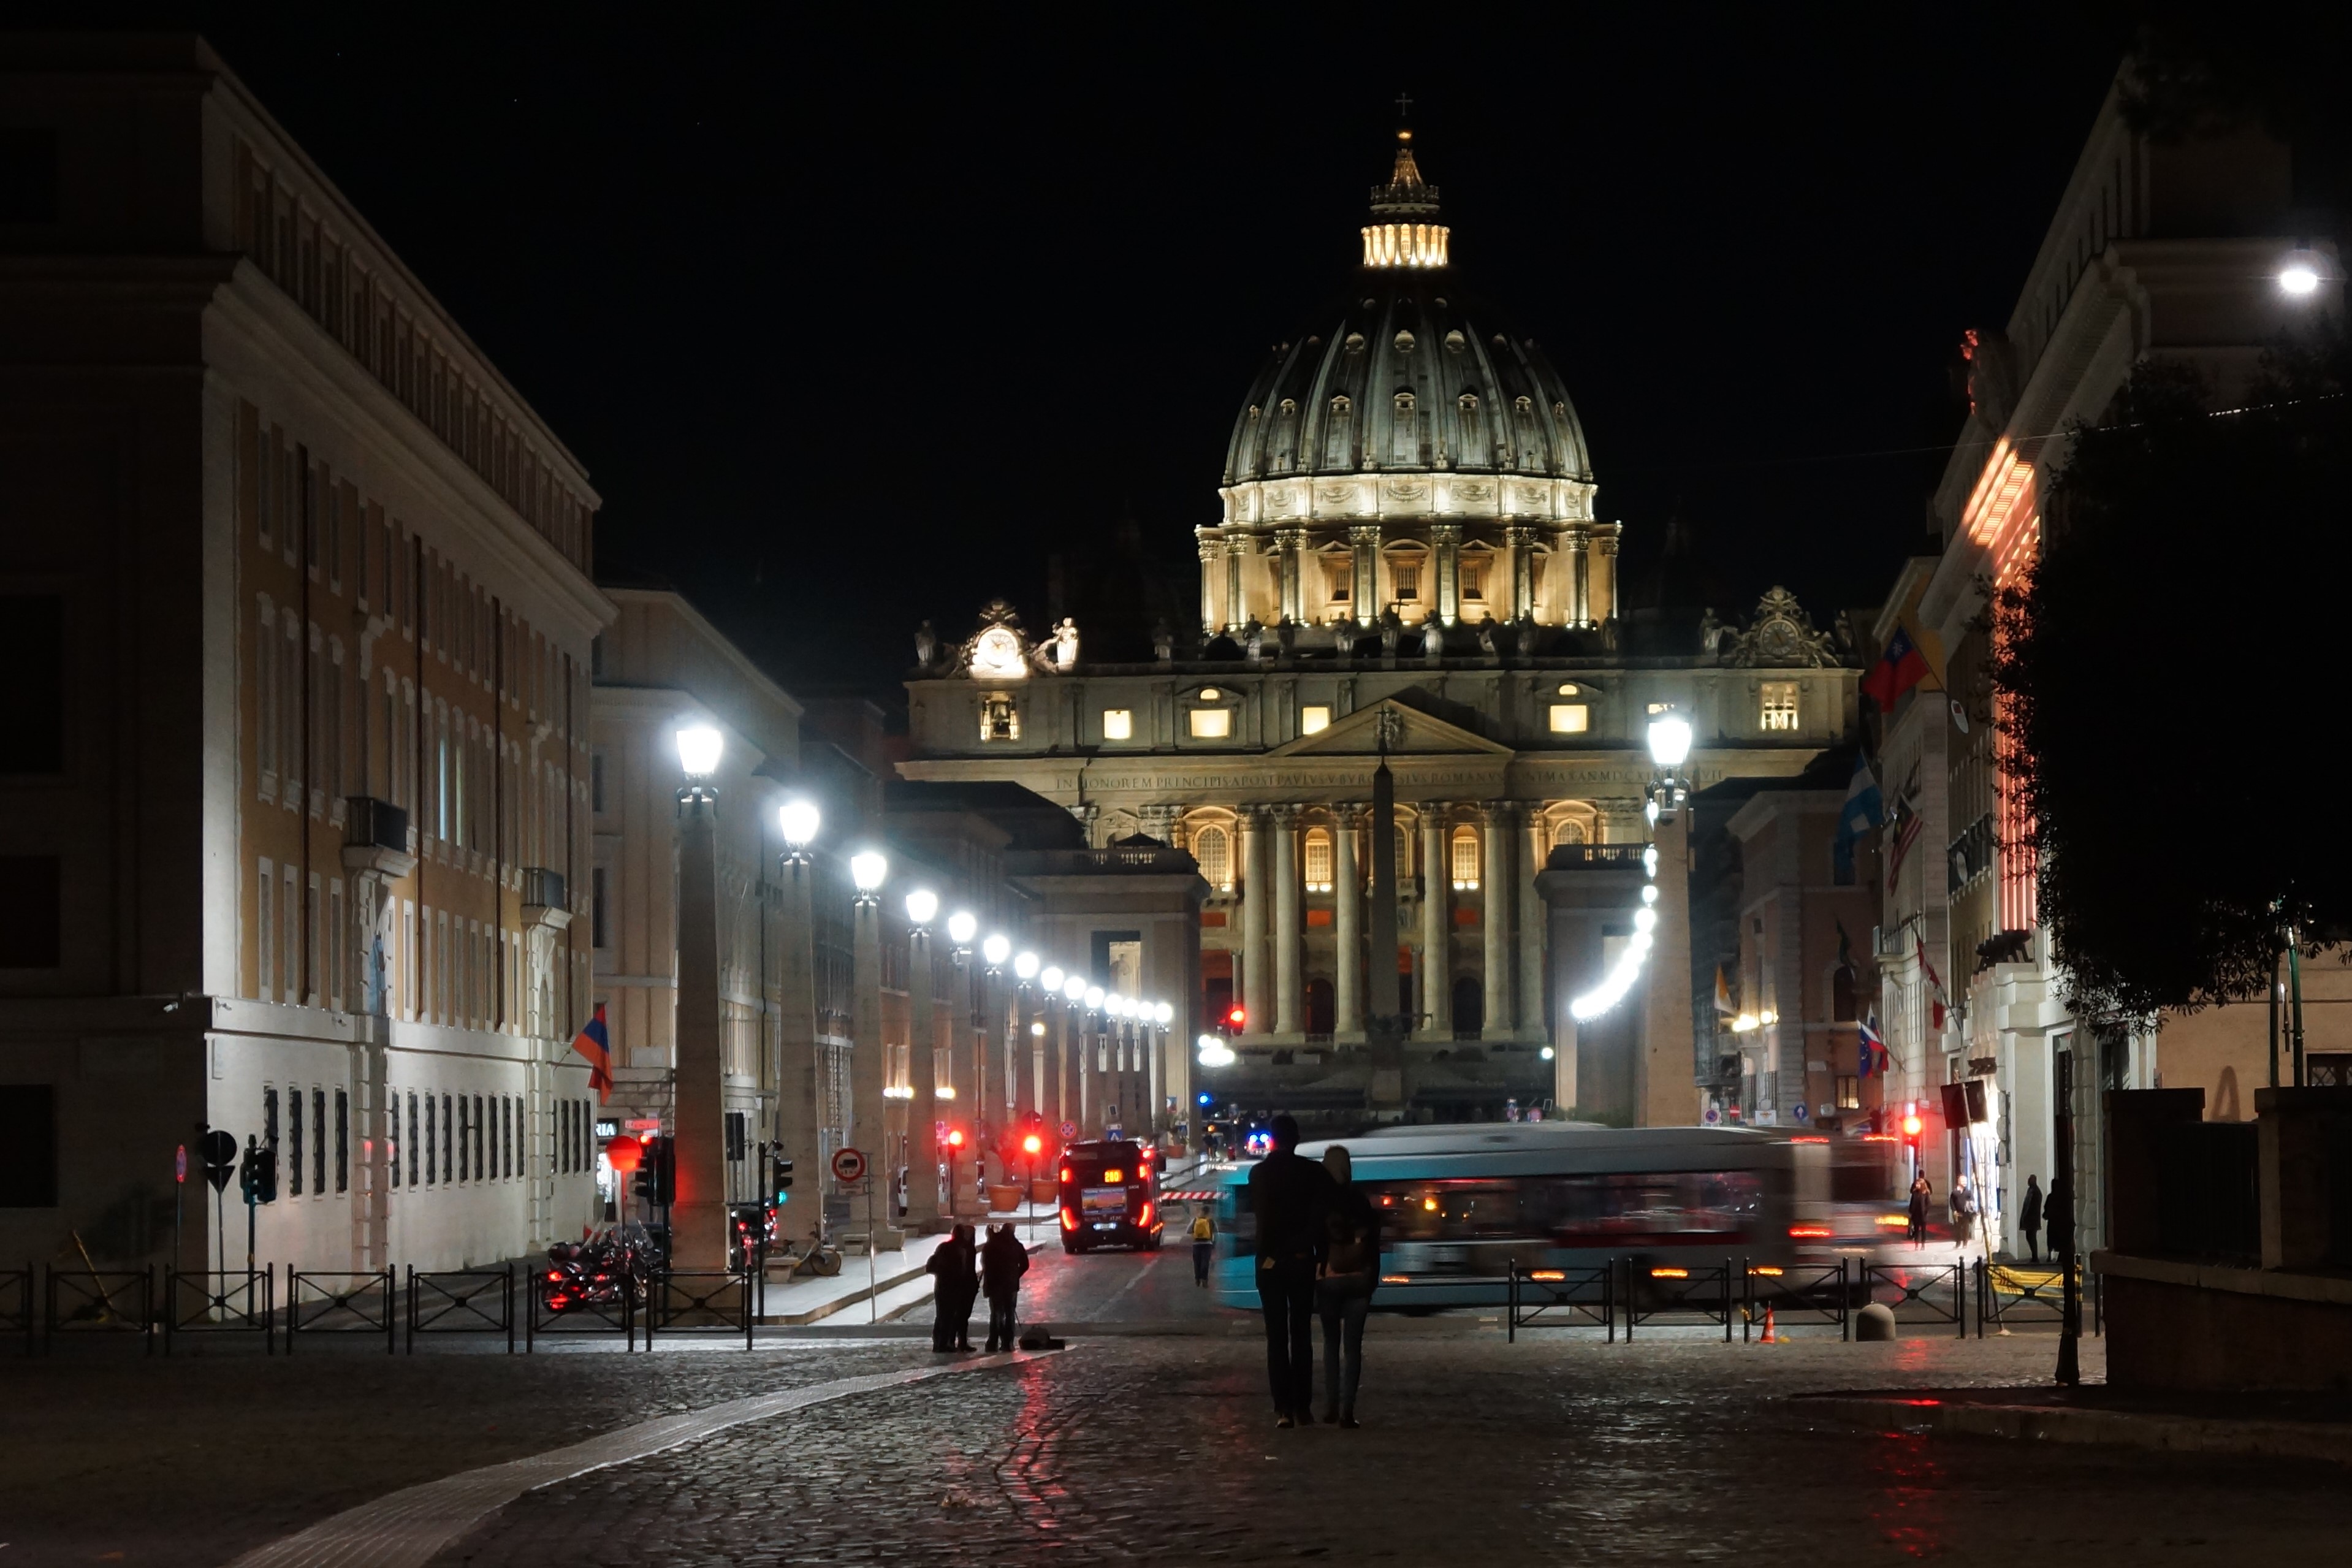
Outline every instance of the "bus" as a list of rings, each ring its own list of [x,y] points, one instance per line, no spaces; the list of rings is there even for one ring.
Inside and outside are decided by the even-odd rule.
[[[1159,1211],[1156,1156],[1147,1145],[1130,1140],[1074,1142],[1064,1149],[1057,1165],[1058,1217],[1066,1252],[1076,1255],[1100,1246],[1125,1246],[1155,1252],[1160,1248],[1163,1226]]]
[[[1352,1155],[1353,1181],[1381,1215],[1381,1279],[1374,1305],[1407,1310],[1501,1304],[1507,1300],[1509,1270],[1589,1268],[1617,1259],[1684,1268],[1833,1262],[1827,1139],[1759,1129],[1690,1127],[1615,1129],[1590,1123],[1549,1121],[1385,1127],[1349,1138],[1302,1145],[1301,1155],[1318,1160],[1329,1142],[1344,1143]],[[1227,1306],[1255,1307],[1255,1230],[1244,1165],[1217,1173],[1218,1293]]]

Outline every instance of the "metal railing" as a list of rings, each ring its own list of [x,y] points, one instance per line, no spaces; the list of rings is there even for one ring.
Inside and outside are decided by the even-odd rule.
[[[1515,1258],[1510,1264],[1507,1340],[1514,1342],[1519,1328],[1549,1328],[1603,1327],[1610,1343],[1616,1340],[1616,1269],[1613,1262],[1592,1268],[1523,1269]]]
[[[654,1276],[646,1289],[646,1342],[650,1351],[656,1333],[714,1331],[741,1334],[746,1350],[752,1346],[754,1275],[738,1271],[664,1271]]]
[[[1864,1303],[1885,1305],[1893,1311],[1898,1324],[1921,1322],[1951,1323],[1958,1337],[1966,1336],[1966,1295],[1963,1265],[1891,1265],[1866,1263],[1861,1267]],[[1948,1307],[1942,1296],[1948,1289]]]
[[[30,1355],[36,1348],[37,1309],[35,1268],[28,1261],[22,1270],[0,1270],[0,1327],[21,1333],[25,1353]]]
[[[1555,846],[1547,856],[1546,869],[1637,868],[1643,866],[1647,845],[1633,843],[1612,844],[1566,844]]]
[[[1853,1283],[1847,1258],[1833,1266],[1756,1264],[1744,1261],[1743,1342],[1750,1339],[1769,1311],[1776,1335],[1782,1318],[1794,1318],[1801,1323],[1836,1324],[1843,1340],[1851,1337],[1850,1312],[1853,1302]]]
[[[383,1334],[387,1355],[394,1351],[398,1300],[392,1268],[362,1272],[320,1272],[289,1270],[286,1311],[286,1342],[290,1355],[299,1333]]]
[[[155,1336],[150,1332],[154,1318],[155,1277],[152,1268],[134,1270],[59,1270],[53,1268],[46,1272],[44,1298],[44,1348],[60,1333],[139,1333],[145,1341],[146,1353],[152,1354]]]
[[[1725,1342],[1729,1343],[1735,1313],[1733,1268],[1729,1263],[1696,1267],[1654,1264],[1633,1258],[1625,1259],[1624,1317],[1626,1340],[1632,1341],[1636,1324],[1673,1314],[1697,1317],[1722,1326]]]
[[[170,1268],[165,1270],[162,1317],[165,1355],[172,1354],[177,1337],[189,1334],[260,1333],[268,1354],[276,1349],[275,1321],[276,1270],[273,1265],[261,1269],[186,1271]]]
[[[509,1354],[516,1348],[515,1279],[512,1268],[421,1271],[410,1267],[406,1278],[405,1346],[413,1355],[419,1334],[485,1333],[505,1335]]]
[[[1989,1321],[1996,1333],[2011,1333],[2015,1326],[2063,1325],[2063,1278],[2055,1264],[1988,1264],[1979,1259],[1974,1265],[1978,1334],[1981,1339]],[[2078,1310],[2089,1317],[2094,1336],[2103,1332],[2103,1304],[2099,1276],[2084,1269],[2078,1256],[2074,1263],[2078,1292]]]
[[[548,1279],[549,1270],[532,1269],[526,1277],[524,1325],[526,1353],[532,1352],[539,1338],[618,1332],[624,1336],[630,1351],[635,1350],[636,1291],[633,1281],[618,1280],[610,1295],[594,1299],[581,1289],[575,1280]]]

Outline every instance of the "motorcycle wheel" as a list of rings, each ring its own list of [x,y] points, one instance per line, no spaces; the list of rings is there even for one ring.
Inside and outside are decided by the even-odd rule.
[[[843,1265],[842,1256],[838,1251],[825,1250],[816,1254],[813,1266],[815,1273],[824,1277],[833,1277],[840,1274]]]

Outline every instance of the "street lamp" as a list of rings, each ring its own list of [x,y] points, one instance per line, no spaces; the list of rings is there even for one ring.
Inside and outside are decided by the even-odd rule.
[[[907,894],[904,901],[906,912],[910,924],[919,931],[926,931],[937,914],[939,900],[937,894],[927,889],[918,889]]]
[[[778,809],[779,829],[789,849],[785,858],[787,863],[803,865],[809,862],[809,847],[820,830],[821,819],[818,808],[808,800],[796,798],[782,804]]]
[[[992,933],[981,944],[984,962],[992,971],[1000,971],[1011,956],[1011,944],[1009,939],[1000,933]]]
[[[723,1026],[718,912],[717,793],[711,784],[723,753],[724,737],[713,724],[696,722],[680,725],[674,737],[685,783],[677,793],[678,833],[675,947],[674,1085],[672,1128],[676,1182],[670,1215],[672,1257],[692,1270],[727,1268],[730,1248],[723,1123],[724,1109]]]
[[[679,728],[675,737],[682,771],[691,784],[698,785],[714,776],[718,771],[724,746],[723,735],[717,728],[705,724],[693,724]]]
[[[1651,784],[1646,815],[1653,826],[1663,820],[1671,820],[1688,797],[1689,783],[1679,773],[1690,752],[1694,732],[1688,720],[1670,708],[1652,716],[1647,731],[1648,746],[1657,775]]]
[[[1040,986],[1046,993],[1058,994],[1062,991],[1066,976],[1058,965],[1046,965],[1038,975]]]
[[[1013,959],[1016,979],[1024,985],[1039,977],[1040,961],[1034,952],[1024,951]]]
[[[779,856],[789,914],[782,941],[785,997],[777,1045],[777,1100],[775,1127],[779,1152],[810,1168],[817,1149],[821,1098],[817,1093],[813,949],[813,843],[822,825],[818,807],[806,798],[794,797],[778,805],[778,827],[787,848]]]
[[[869,906],[878,905],[878,893],[887,879],[888,864],[886,855],[870,849],[852,855],[850,868],[858,904]]]
[[[972,941],[977,931],[977,920],[969,910],[959,910],[950,916],[948,923],[948,932],[957,963],[961,963],[970,957]]]

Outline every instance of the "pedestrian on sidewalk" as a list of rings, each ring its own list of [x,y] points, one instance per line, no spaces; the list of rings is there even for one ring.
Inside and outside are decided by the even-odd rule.
[[[2053,1178],[2047,1194],[2042,1211],[2047,1237],[2049,1261],[2062,1270],[2071,1268],[2074,1247],[2074,1215],[2070,1181],[2063,1174]]]
[[[1957,1176],[1948,1202],[1948,1206],[1955,1239],[1963,1251],[1972,1240],[1976,1211],[1974,1193],[1968,1176],[1964,1173]]]
[[[1326,1390],[1324,1420],[1349,1429],[1356,1428],[1355,1406],[1361,1369],[1362,1338],[1371,1296],[1378,1281],[1381,1242],[1378,1215],[1364,1193],[1351,1185],[1351,1157],[1346,1146],[1333,1144],[1324,1152],[1323,1166],[1334,1187],[1324,1222],[1324,1248],[1317,1287],[1317,1300],[1322,1326]]]
[[[1313,1424],[1312,1320],[1325,1214],[1331,1195],[1331,1183],[1323,1167],[1297,1154],[1299,1132],[1296,1119],[1285,1113],[1272,1119],[1270,1152],[1250,1172],[1249,1188],[1256,1231],[1256,1281],[1265,1322],[1269,1384],[1280,1428]]]
[[[1016,1310],[1021,1279],[1030,1265],[1027,1250],[1009,1223],[992,1227],[989,1238],[982,1249],[982,1280],[992,1310],[986,1349],[991,1352],[1013,1349],[1016,1338]]]
[[[925,1265],[927,1271],[934,1276],[934,1326],[932,1350],[942,1353],[969,1348],[969,1321],[978,1289],[973,1229],[967,1224],[957,1224],[947,1239],[939,1244]]]
[[[2036,1174],[2029,1174],[2020,1213],[2019,1229],[2030,1250],[2032,1260],[2038,1263],[2041,1259],[2040,1233],[2043,1216],[2043,1195]]]
[[[1207,1288],[1214,1250],[1214,1226],[1206,1205],[1198,1205],[1190,1231],[1196,1288]]]
[[[1916,1246],[1923,1246],[1927,1237],[1928,1209],[1932,1186],[1923,1172],[1916,1174],[1909,1191],[1906,1237]]]

